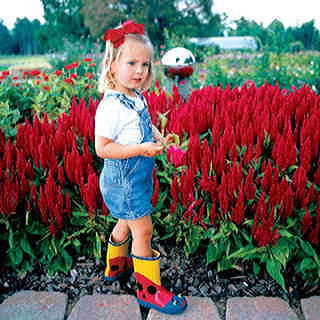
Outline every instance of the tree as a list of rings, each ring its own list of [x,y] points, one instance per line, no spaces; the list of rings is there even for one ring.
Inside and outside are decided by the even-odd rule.
[[[267,45],[268,34],[266,29],[260,24],[252,20],[248,20],[243,17],[239,19],[234,21],[236,26],[236,28],[235,29],[230,31],[230,35],[241,36],[252,36],[258,38],[263,46]]]
[[[46,21],[45,26],[47,33],[48,31],[47,38],[45,34],[40,35],[43,39],[48,41],[47,46],[52,47],[59,49],[61,45],[63,39],[68,39],[71,41],[76,41],[82,37],[86,38],[89,34],[89,29],[85,26],[83,17],[81,13],[82,4],[82,0],[41,0],[43,5],[44,11],[44,17]]]
[[[300,26],[302,27],[297,27],[292,29],[292,33],[294,38],[295,38],[295,41],[299,41],[303,43],[305,49],[312,49],[319,50],[320,48],[320,37],[319,30],[317,30],[314,24],[314,20],[305,23]]]
[[[169,33],[173,33],[179,36],[205,36],[209,34],[213,35],[217,33],[220,29],[222,25],[218,15],[214,15],[212,11],[212,0],[111,0],[83,0],[83,6],[82,11],[85,23],[94,37],[100,37],[106,29],[113,27],[126,20],[131,19],[144,24],[152,41],[158,46],[164,43],[165,37],[164,32],[165,28]]]
[[[12,42],[12,37],[9,30],[8,29],[4,24],[2,20],[0,20],[0,44],[1,42],[0,50],[0,54],[9,54],[13,53]]]
[[[279,53],[281,52],[288,51],[289,46],[288,48],[287,34],[284,26],[282,22],[276,19],[271,22],[271,23],[267,28],[268,35],[268,39],[267,43],[269,48],[270,49]]]
[[[26,18],[22,19],[18,18],[15,23],[12,31],[13,35],[13,41],[14,53],[19,54],[29,55],[31,54],[40,53],[40,47],[38,37],[38,33],[41,27],[39,20],[35,20],[31,21]]]

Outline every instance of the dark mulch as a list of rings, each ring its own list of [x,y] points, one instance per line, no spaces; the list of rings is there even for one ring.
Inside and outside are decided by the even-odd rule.
[[[224,316],[226,299],[230,297],[253,296],[266,296],[279,297],[287,301],[297,313],[301,315],[300,304],[300,299],[306,297],[320,294],[320,285],[308,286],[295,277],[288,274],[286,279],[288,287],[288,293],[281,289],[277,283],[266,274],[258,277],[248,274],[241,266],[236,270],[218,273],[211,267],[206,266],[204,252],[199,252],[191,257],[187,258],[183,250],[168,244],[156,245],[162,254],[161,266],[162,274],[162,284],[174,292],[189,296],[210,297],[216,304],[221,315]],[[100,262],[84,257],[77,257],[74,268],[67,275],[60,273],[54,276],[49,276],[45,270],[39,267],[30,272],[20,275],[3,267],[0,276],[0,303],[7,297],[20,290],[53,291],[63,292],[67,294],[69,299],[68,313],[81,296],[96,294],[134,294],[135,286],[133,276],[126,280],[107,283],[103,280],[104,262]],[[146,318],[147,310],[142,309],[143,318]]]

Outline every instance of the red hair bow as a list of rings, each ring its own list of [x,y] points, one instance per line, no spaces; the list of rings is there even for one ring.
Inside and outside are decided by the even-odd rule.
[[[107,41],[107,40],[111,41],[114,47],[117,48],[124,43],[126,33],[127,34],[132,34],[132,33],[144,35],[144,25],[142,24],[138,24],[131,20],[124,22],[120,28],[107,30],[104,34],[104,40]]]

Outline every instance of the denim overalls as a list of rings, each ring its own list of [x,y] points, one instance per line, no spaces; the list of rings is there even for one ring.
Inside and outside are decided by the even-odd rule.
[[[151,214],[152,209],[151,200],[153,192],[153,184],[152,173],[154,166],[154,157],[137,156],[125,159],[104,159],[104,166],[101,173],[99,182],[102,195],[105,203],[113,217],[122,219],[131,220],[136,219]],[[140,143],[153,141],[152,129],[152,125],[146,104],[144,102],[144,109],[137,111],[135,109],[135,103],[123,94],[114,93],[110,93],[106,96],[111,96],[117,98],[126,107],[134,110],[138,113],[140,121],[139,123],[142,139]],[[143,96],[137,92],[137,95],[144,101]]]

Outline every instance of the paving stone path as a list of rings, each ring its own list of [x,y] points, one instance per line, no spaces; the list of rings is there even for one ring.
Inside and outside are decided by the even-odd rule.
[[[136,301],[134,296],[124,295],[89,295],[81,297],[72,309],[67,314],[68,299],[65,293],[49,292],[22,291],[7,298],[0,306],[0,320],[139,320],[143,319],[140,309]],[[198,297],[187,297],[189,304],[187,309],[182,315],[164,315],[151,309],[145,319],[150,320],[265,320],[320,320],[320,296],[315,296],[301,300],[301,312],[297,313],[283,300],[279,298],[267,297],[243,297],[229,298],[224,305],[224,312],[218,310],[217,303],[214,303],[210,298]]]

